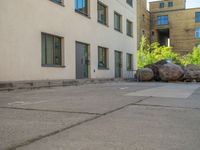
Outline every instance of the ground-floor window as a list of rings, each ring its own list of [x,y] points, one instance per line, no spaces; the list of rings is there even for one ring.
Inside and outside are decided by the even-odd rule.
[[[200,28],[196,28],[195,31],[195,38],[200,38]]]
[[[98,47],[98,68],[101,69],[107,69],[108,67],[108,59],[107,61],[108,57],[108,49],[103,47]]]
[[[126,55],[127,59],[126,57],[127,63],[127,71],[129,71],[133,70],[133,56],[134,55],[127,53],[127,57]]]
[[[62,64],[62,38],[57,36],[52,35],[44,33],[42,33],[42,65],[57,66],[61,66]]]

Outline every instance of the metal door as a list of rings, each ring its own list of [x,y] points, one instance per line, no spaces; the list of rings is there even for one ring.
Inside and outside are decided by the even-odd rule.
[[[115,78],[121,78],[122,70],[122,61],[121,52],[117,51],[115,51]]]
[[[77,79],[81,79],[88,78],[88,66],[89,62],[88,57],[88,45],[83,43],[77,42],[76,43],[76,77]]]

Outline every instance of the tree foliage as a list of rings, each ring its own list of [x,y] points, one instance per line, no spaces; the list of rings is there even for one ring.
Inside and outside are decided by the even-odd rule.
[[[156,42],[151,44],[151,45],[148,44],[146,38],[143,36],[141,39],[140,46],[137,55],[138,61],[138,68],[144,68],[144,66],[151,64],[153,64],[161,60],[170,60],[174,63],[178,64],[185,65],[191,64],[200,65],[200,44],[198,47],[194,47],[192,53],[191,53],[184,55],[180,55],[176,53],[172,52],[172,48],[170,47],[164,46],[160,46],[159,43]]]

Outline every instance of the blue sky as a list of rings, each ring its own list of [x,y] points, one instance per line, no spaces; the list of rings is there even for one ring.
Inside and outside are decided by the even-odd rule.
[[[188,8],[200,7],[200,0],[186,0],[187,3],[186,6]],[[150,1],[158,1],[156,0],[147,0]]]

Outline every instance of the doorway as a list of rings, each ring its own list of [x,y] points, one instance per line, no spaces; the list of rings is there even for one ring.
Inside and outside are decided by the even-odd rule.
[[[84,79],[88,78],[89,64],[89,45],[84,43],[78,42],[76,42],[76,79]]]
[[[122,53],[118,51],[115,51],[115,78],[121,78],[122,76]]]

